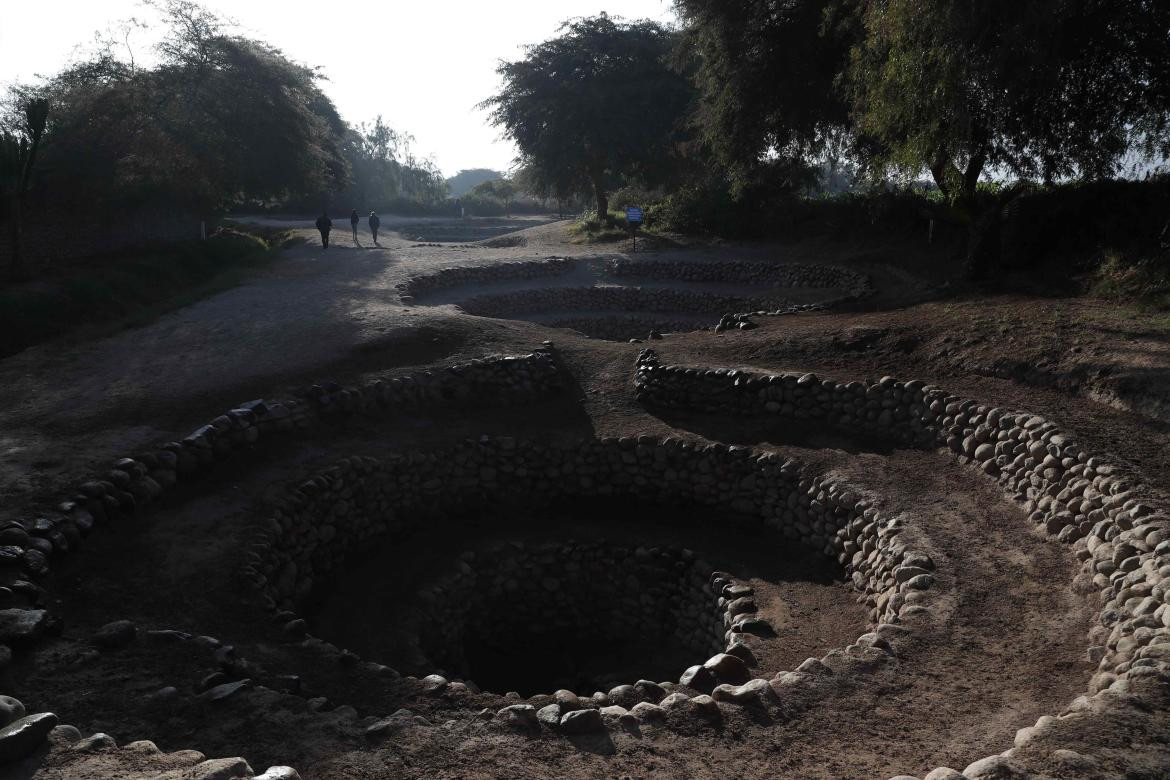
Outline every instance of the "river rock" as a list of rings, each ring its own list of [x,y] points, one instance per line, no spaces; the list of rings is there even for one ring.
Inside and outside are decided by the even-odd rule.
[[[135,624],[128,620],[119,620],[108,623],[97,630],[93,636],[93,643],[102,648],[111,649],[123,647],[134,641],[137,635],[137,630]]]
[[[703,667],[712,674],[717,681],[734,685],[738,685],[747,682],[751,677],[750,672],[744,661],[737,657],[726,653],[721,653],[714,656],[704,663]]]
[[[24,758],[33,752],[43,744],[54,727],[58,726],[58,717],[52,713],[38,713],[19,718],[0,729],[0,764],[10,763]]]
[[[601,731],[604,727],[600,712],[593,709],[585,709],[566,713],[562,718],[560,725],[562,731],[567,734],[586,734]]]

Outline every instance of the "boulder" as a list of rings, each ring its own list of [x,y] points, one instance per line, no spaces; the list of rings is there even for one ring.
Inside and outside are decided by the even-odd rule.
[[[47,739],[49,734],[58,724],[58,717],[52,713],[39,713],[19,718],[0,729],[0,765],[20,760],[37,750]]]

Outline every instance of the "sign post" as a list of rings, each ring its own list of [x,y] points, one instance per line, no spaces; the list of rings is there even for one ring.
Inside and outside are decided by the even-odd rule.
[[[633,247],[632,251],[636,254],[636,233],[638,226],[642,224],[644,218],[643,209],[638,207],[627,207],[626,212],[627,223],[631,230],[633,241]]]

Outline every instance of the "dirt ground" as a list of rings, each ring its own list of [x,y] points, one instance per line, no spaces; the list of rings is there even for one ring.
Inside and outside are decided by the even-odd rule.
[[[873,448],[823,432],[645,410],[631,396],[632,368],[640,345],[594,340],[534,323],[469,317],[452,306],[401,306],[394,285],[439,268],[551,256],[590,256],[628,249],[571,244],[564,223],[514,222],[524,240],[515,246],[422,243],[418,220],[404,220],[375,247],[337,230],[328,252],[311,240],[251,282],[96,343],[49,343],[0,362],[0,519],[34,514],[39,502],[142,446],[173,440],[242,400],[286,396],[322,380],[356,383],[491,354],[524,353],[550,338],[570,376],[572,393],[528,408],[393,416],[372,431],[358,425],[313,434],[193,483],[142,522],[93,534],[79,553],[59,560],[47,586],[66,631],[2,673],[0,689],[89,733],[104,730],[123,743],[150,738],[165,752],[194,748],[210,756],[243,756],[259,771],[270,764],[292,764],[305,778],[670,777],[883,778],[967,763],[1011,747],[1014,732],[1060,710],[1085,689],[1093,669],[1084,652],[1096,604],[1071,592],[1074,562],[1065,549],[1033,533],[1023,513],[983,478],[938,454]],[[343,456],[439,447],[486,433],[547,440],[646,434],[742,444],[790,455],[857,486],[923,536],[938,567],[939,615],[897,663],[810,707],[771,721],[745,716],[716,728],[685,723],[593,741],[518,737],[487,729],[474,713],[506,703],[496,692],[408,701],[397,681],[334,663],[284,638],[253,602],[241,577],[249,518],[289,485]],[[822,241],[790,245],[707,244],[652,253],[658,257],[759,259],[844,264],[872,275],[877,295],[847,311],[759,319],[756,330],[669,335],[655,346],[666,363],[815,372],[832,378],[922,378],[964,396],[1045,415],[1101,456],[1131,467],[1157,490],[1170,491],[1170,328],[1165,318],[1088,300],[989,295],[950,286],[948,262],[924,245],[861,246]],[[780,670],[853,640],[864,628],[864,613],[841,584],[784,583],[774,575],[754,580],[774,618],[791,609],[779,637],[755,646],[763,669]],[[176,629],[230,643],[267,681],[296,675],[302,697],[241,696],[210,704],[194,692],[217,665],[209,649],[144,640],[116,652],[97,653],[86,640],[99,625],[123,617],[146,629]],[[323,623],[335,643],[350,637],[368,659],[362,625],[393,618],[377,601],[391,585],[366,578]],[[36,775],[44,778],[158,771],[160,759],[115,754],[89,765],[53,752]],[[401,706],[429,720],[384,743],[367,743],[354,718],[389,715]],[[1079,739],[1111,769],[1127,761],[1108,725]],[[317,710],[287,702],[322,695],[330,704]],[[1112,726],[1135,736],[1165,721]]]

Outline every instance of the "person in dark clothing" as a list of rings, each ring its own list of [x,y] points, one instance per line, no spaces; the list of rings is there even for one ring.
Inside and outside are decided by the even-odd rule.
[[[354,245],[359,245],[358,238],[358,233],[359,215],[356,209],[352,209],[351,211],[350,220]]]
[[[321,235],[321,239],[323,248],[327,249],[329,245],[329,236],[332,226],[332,222],[327,213],[323,213],[320,217],[318,217],[315,224]]]
[[[375,212],[371,212],[368,221],[372,234],[374,242],[377,246],[378,240],[378,233],[380,225],[380,219]]]

